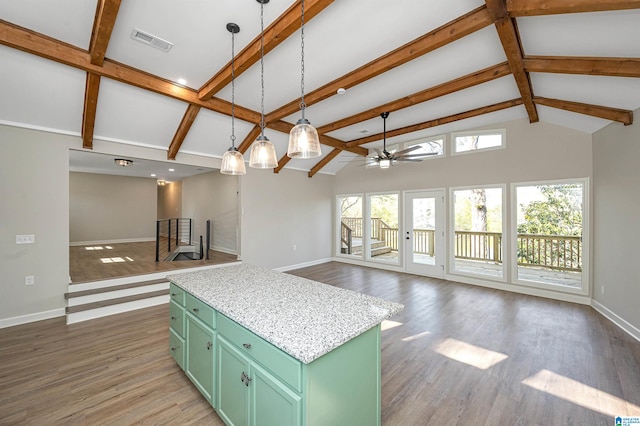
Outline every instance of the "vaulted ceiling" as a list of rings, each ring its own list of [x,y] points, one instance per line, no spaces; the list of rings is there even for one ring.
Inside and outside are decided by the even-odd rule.
[[[276,147],[280,162],[276,172],[285,167],[316,173],[336,173],[346,161],[382,144],[380,112],[391,111],[387,124],[388,143],[399,143],[525,117],[533,124],[543,120],[591,134],[612,122],[629,125],[640,102],[640,0],[428,0],[337,0],[305,0],[305,86],[306,116],[321,134],[323,158],[291,161],[286,155],[288,133],[300,116],[300,1],[272,0],[264,6],[265,34],[264,86],[265,133]],[[230,145],[231,123],[231,36],[225,25],[232,21],[241,27],[236,37],[235,132],[240,150],[245,153],[260,132],[260,4],[255,0],[0,0],[0,123],[82,136],[82,147],[90,151],[96,139],[163,149],[171,161],[185,153],[219,158]],[[130,38],[136,29],[174,44],[167,53]]]

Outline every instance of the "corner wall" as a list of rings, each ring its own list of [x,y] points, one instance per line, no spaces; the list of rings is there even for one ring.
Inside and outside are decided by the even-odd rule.
[[[594,254],[594,307],[616,322],[640,340],[640,270],[636,263],[638,261],[640,230],[640,126],[637,122],[629,127],[614,123],[593,134],[594,182],[593,186],[594,210],[594,236],[593,240]],[[636,118],[640,117],[640,110],[636,110],[634,114]]]

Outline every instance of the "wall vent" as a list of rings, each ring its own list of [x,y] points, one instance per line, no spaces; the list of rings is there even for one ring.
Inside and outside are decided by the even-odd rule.
[[[130,36],[133,39],[140,42],[151,46],[165,52],[169,52],[173,45],[172,43],[160,38],[140,30],[136,28],[134,28]]]

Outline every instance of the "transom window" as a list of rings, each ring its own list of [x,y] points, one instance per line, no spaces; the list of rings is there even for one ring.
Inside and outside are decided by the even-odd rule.
[[[438,136],[432,137],[420,142],[408,142],[405,144],[403,149],[409,148],[415,146],[419,146],[419,148],[411,152],[411,154],[430,154],[434,157],[445,155],[444,154],[445,135]]]
[[[482,150],[497,149],[504,148],[505,142],[505,129],[499,130],[478,131],[466,132],[462,132],[452,133],[452,153],[455,154],[465,153]]]

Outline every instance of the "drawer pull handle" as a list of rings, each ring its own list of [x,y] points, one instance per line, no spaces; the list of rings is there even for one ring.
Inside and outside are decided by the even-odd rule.
[[[207,350],[211,350],[212,346],[212,343],[211,342],[207,342]]]
[[[197,308],[193,308],[193,310],[192,308],[193,312],[197,313],[198,311],[199,313],[199,309]]]
[[[176,320],[177,318],[175,316],[171,316],[171,320]]]
[[[176,297],[178,295],[175,293],[171,293],[172,298],[173,297]]]
[[[177,349],[175,347],[171,347],[170,349],[171,351],[175,351]]]
[[[249,386],[249,384],[252,380],[250,377],[243,372],[242,371],[241,378],[241,382],[247,386]]]
[[[252,345],[249,343],[243,343],[243,347],[247,349],[250,349]]]

